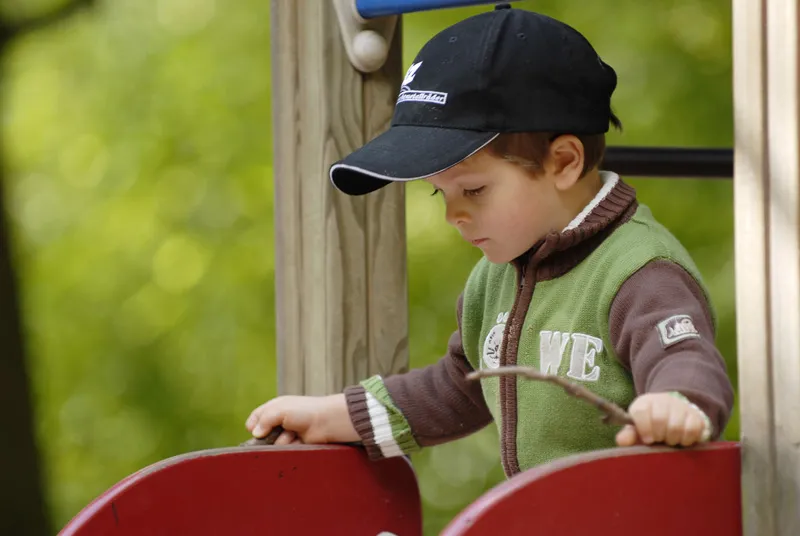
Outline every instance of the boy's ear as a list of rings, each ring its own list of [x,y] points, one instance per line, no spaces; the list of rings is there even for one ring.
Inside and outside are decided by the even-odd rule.
[[[580,178],[582,174],[584,165],[584,148],[582,142],[575,135],[560,135],[551,142],[545,164],[547,173],[554,178],[555,185],[558,190],[566,190],[572,187]]]

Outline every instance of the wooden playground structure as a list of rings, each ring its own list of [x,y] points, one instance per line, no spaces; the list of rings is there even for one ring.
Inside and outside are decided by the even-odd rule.
[[[451,521],[443,535],[533,534],[783,536],[800,534],[800,256],[800,10],[797,0],[733,0],[733,25],[735,144],[734,149],[610,148],[605,166],[628,176],[732,178],[734,187],[737,332],[741,441],[714,443],[696,448],[638,447],[604,450],[570,457],[521,473],[486,493]],[[328,394],[373,374],[387,375],[408,369],[404,191],[397,183],[363,198],[341,195],[328,184],[328,165],[387,128],[402,75],[400,27],[403,12],[492,2],[481,0],[272,0],[273,73],[279,388],[282,394]],[[360,448],[349,446],[245,446],[188,453],[147,467],[116,484],[79,513],[60,533],[65,536],[148,534],[275,534],[420,535],[422,527],[419,493],[413,469],[404,457],[370,463]]]

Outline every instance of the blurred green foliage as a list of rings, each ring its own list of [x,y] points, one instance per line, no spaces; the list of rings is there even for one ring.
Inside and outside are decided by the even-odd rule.
[[[6,59],[4,135],[10,204],[35,396],[38,435],[44,459],[48,500],[59,528],[94,497],[126,475],[160,459],[189,451],[237,444],[246,437],[243,422],[251,408],[276,394],[274,302],[269,2],[253,0],[105,0],[95,10],[16,42]],[[541,0],[516,4],[565,20],[585,34],[620,77],[614,106],[626,129],[610,135],[610,144],[645,145],[732,146],[730,1],[724,0],[601,0]],[[426,185],[414,183],[407,188],[411,366],[422,366],[439,358],[455,325],[454,302],[478,253],[444,223],[443,206]],[[706,277],[719,315],[718,342],[736,382],[731,182],[724,181],[631,179],[642,201],[685,243]],[[436,534],[452,516],[501,478],[495,430],[491,427],[468,439],[430,449],[414,457],[424,501],[426,534]],[[406,15],[403,34],[406,67],[429,36],[485,6]],[[33,3],[7,2],[3,11],[27,15]],[[738,418],[735,413],[725,437],[738,439]],[[451,263],[441,263],[443,250]]]

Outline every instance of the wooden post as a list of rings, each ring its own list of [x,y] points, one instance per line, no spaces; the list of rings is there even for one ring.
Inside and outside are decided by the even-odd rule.
[[[800,52],[798,42],[800,24],[797,0],[770,0],[767,4],[767,62],[768,112],[769,220],[770,342],[772,358],[775,440],[775,458],[777,521],[779,535],[800,535],[800,390],[797,385],[800,380],[800,107]]]
[[[734,196],[735,260],[739,394],[742,453],[743,526],[745,536],[775,535],[774,484],[774,448],[772,404],[772,380],[769,351],[767,264],[767,184],[768,178],[766,138],[766,43],[762,0],[735,0],[733,7],[734,109],[735,140],[734,159]]]
[[[364,76],[348,62],[332,1],[314,0],[273,0],[271,8],[276,257],[277,338],[279,391],[283,394],[329,394],[375,373],[386,375],[407,369],[407,301],[404,191],[401,184],[389,186],[377,193],[359,197],[346,197],[329,184],[328,166],[388,127],[402,78],[401,29],[396,30],[387,63],[380,71]]]
[[[799,13],[796,0],[734,0],[734,99],[736,136],[734,185],[739,388],[743,453],[742,477],[744,532],[745,536],[800,535],[800,388],[800,213],[800,113],[799,109],[800,52],[798,48]]]

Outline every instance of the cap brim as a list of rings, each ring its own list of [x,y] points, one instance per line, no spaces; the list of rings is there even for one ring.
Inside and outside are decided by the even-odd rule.
[[[497,137],[498,133],[431,127],[398,125],[391,128],[332,166],[330,170],[330,178],[335,187],[349,195],[362,195],[376,190],[392,182],[418,180],[437,174],[457,164],[474,154]]]

